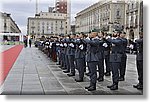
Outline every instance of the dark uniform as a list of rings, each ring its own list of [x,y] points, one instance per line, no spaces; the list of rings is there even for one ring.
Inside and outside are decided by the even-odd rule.
[[[68,55],[69,64],[71,71],[69,74],[66,75],[71,76],[75,76],[75,52],[76,48],[74,40],[76,39],[71,38],[67,40],[68,46],[68,53],[67,51]]]
[[[112,43],[112,51],[110,55],[110,61],[112,69],[112,74],[113,84],[110,86],[106,86],[112,90],[117,90],[118,88],[119,73],[119,70],[121,63],[122,50],[120,50],[122,46],[122,40],[119,38],[116,38],[112,39],[108,39],[108,41]]]
[[[120,69],[120,74],[119,81],[124,81],[125,80],[124,75],[125,77],[126,67],[127,55],[126,54],[127,44],[128,42],[126,38],[121,38],[123,44],[121,48],[123,49],[121,49],[122,51],[121,64],[120,68],[119,71]]]
[[[69,48],[68,43],[69,38],[65,38],[63,41],[64,50],[64,54],[65,58],[64,62],[66,69],[66,70],[62,72],[66,73],[69,73],[70,71],[70,66],[68,56],[68,52]]]
[[[104,81],[104,50],[103,43],[104,43],[103,39],[99,39],[99,45],[97,49],[98,49],[98,51],[97,55],[99,59],[98,65],[98,69],[99,75],[98,79],[97,79],[99,82]]]
[[[86,45],[83,40],[84,39],[76,39],[75,41],[76,45],[75,58],[76,62],[76,66],[78,70],[79,74],[79,79],[75,79],[75,81],[80,82],[84,81],[83,80],[85,67],[86,67],[85,61],[86,49]]]
[[[104,48],[104,57],[106,68],[105,76],[110,76],[111,74],[110,75],[111,69],[111,68],[109,60],[111,47],[111,43],[109,42],[104,38],[103,40],[104,42],[103,46]]]
[[[136,40],[137,47],[137,51],[136,62],[137,67],[138,77],[139,83],[137,85],[133,85],[133,87],[139,89],[143,89],[143,38],[139,38],[141,39]]]
[[[67,69],[65,59],[65,48],[63,40],[65,39],[60,39],[60,46],[59,44],[60,48],[60,65],[62,66],[60,66],[63,70],[66,69]]]
[[[91,86],[87,87],[84,88],[88,89],[88,91],[91,91],[96,90],[97,75],[97,65],[99,61],[98,55],[97,57],[99,51],[98,50],[97,48],[99,47],[99,42],[100,42],[98,37],[95,38],[87,39],[83,40],[87,43],[87,47],[86,60],[87,64],[90,71],[90,85]]]

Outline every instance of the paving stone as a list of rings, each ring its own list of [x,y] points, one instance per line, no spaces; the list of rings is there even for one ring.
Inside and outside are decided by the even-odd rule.
[[[64,89],[62,90],[45,90],[45,94],[48,95],[68,95],[68,94]]]

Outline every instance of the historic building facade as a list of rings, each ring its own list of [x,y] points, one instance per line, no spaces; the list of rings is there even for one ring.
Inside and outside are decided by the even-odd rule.
[[[94,4],[78,13],[77,12],[76,21],[76,32],[88,32],[93,29],[98,29],[112,34],[113,30],[122,30],[124,28],[125,22],[125,7],[126,3],[123,1],[114,1],[108,0],[106,1],[99,1],[99,2]]]
[[[132,1],[128,1],[127,5],[126,14],[126,26],[125,28],[127,29],[125,29],[127,33],[127,38],[130,39],[135,40],[133,39],[139,38],[139,33],[143,28],[143,4],[142,2],[144,1],[136,0],[130,0]]]
[[[14,20],[12,19],[11,14],[5,13],[1,13],[0,11],[0,20],[1,18],[0,22],[1,22],[0,28],[0,32],[3,33],[21,33],[21,30],[20,29]]]
[[[36,39],[36,37],[40,37],[44,35],[44,36],[48,36],[62,34],[62,33],[65,34],[67,33],[67,26],[66,22],[67,18],[67,14],[62,13],[58,13],[44,12],[40,12],[39,14],[34,17],[29,17],[28,20],[28,26],[27,24],[28,28],[27,26],[28,30],[28,35],[34,36]]]

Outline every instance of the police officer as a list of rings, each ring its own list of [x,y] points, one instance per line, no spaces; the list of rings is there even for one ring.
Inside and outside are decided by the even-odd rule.
[[[84,71],[86,66],[85,61],[86,47],[86,45],[83,40],[84,38],[84,34],[85,33],[81,32],[78,37],[78,39],[77,37],[75,41],[76,45],[75,57],[76,61],[76,66],[78,70],[79,74],[79,79],[75,79],[76,82],[83,82],[84,75]]]
[[[100,82],[104,81],[104,50],[103,43],[104,45],[103,37],[102,33],[98,33],[99,39],[100,40],[99,43],[98,51],[97,55],[99,59],[98,66],[99,77],[96,79]]]
[[[60,40],[60,46],[59,44],[60,48],[60,64],[62,65],[59,67],[63,69],[61,70],[66,70],[67,69],[65,59],[65,54],[66,56],[65,52],[64,39],[65,38],[64,34],[62,34]]]
[[[99,42],[98,33],[94,30],[93,30],[89,37],[84,40],[87,44],[87,49],[86,60],[88,67],[90,71],[90,85],[87,87],[84,88],[89,90],[87,91],[92,91],[96,90],[97,75],[97,66],[99,59],[97,55],[98,51],[98,49],[97,49],[99,46]]]
[[[121,33],[114,33],[112,38],[106,37],[107,40],[112,43],[112,50],[110,56],[110,61],[112,69],[112,74],[113,84],[109,86],[106,87],[109,88],[111,89],[109,90],[117,90],[118,88],[119,73],[119,69],[121,64],[121,61],[122,51],[120,50],[122,46],[122,40],[119,38],[120,34]]]
[[[138,89],[141,90],[143,89],[143,32],[140,32],[140,39],[136,40],[137,48],[136,62],[137,67],[138,77],[139,83],[137,85],[133,85],[133,87]]]
[[[70,69],[69,58],[69,52],[68,54],[69,49],[68,42],[70,38],[70,36],[68,34],[64,39],[63,41],[64,47],[65,61],[64,60],[65,64],[66,70],[62,72],[66,73],[70,73]]]
[[[123,49],[121,49],[122,51],[121,64],[120,68],[119,71],[120,69],[120,74],[119,81],[124,81],[125,79],[124,75],[125,77],[126,67],[127,56],[126,53],[127,44],[128,42],[126,38],[125,39],[126,33],[124,32],[119,32],[121,33],[120,36],[121,39],[123,44],[121,48]]]
[[[72,33],[70,36],[70,39],[67,40],[68,46],[68,53],[67,51],[68,55],[69,64],[71,71],[69,74],[66,75],[70,76],[68,77],[75,76],[75,52],[76,48],[75,44],[74,40],[75,42],[75,34]]]
[[[111,43],[106,40],[105,37],[106,36],[109,34],[105,33],[104,35],[104,32],[100,32],[103,33],[101,34],[105,36],[103,38],[104,44],[103,42],[104,52],[104,57],[106,69],[106,72],[103,74],[106,76],[110,76],[111,74],[111,68],[109,60],[111,47]]]

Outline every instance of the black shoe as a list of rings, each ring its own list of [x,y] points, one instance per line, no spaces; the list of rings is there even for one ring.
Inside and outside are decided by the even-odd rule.
[[[83,78],[79,78],[81,79],[75,79],[76,82],[83,82]]]
[[[107,86],[107,88],[110,88],[114,86],[114,84]]]
[[[133,85],[133,87],[138,89],[141,90],[143,89],[143,85],[139,83],[137,85]]]
[[[137,85],[133,85],[133,88],[137,88],[140,84],[138,83]]]
[[[75,74],[74,73],[70,73],[66,75],[70,76],[68,77],[75,76]]]
[[[66,70],[62,72],[66,73],[69,73],[71,71]]]
[[[110,72],[106,72],[105,75],[106,76],[111,76],[111,73]]]
[[[90,86],[92,87],[88,88],[88,91],[92,91],[96,90],[96,86]]]
[[[98,82],[100,82],[104,81],[104,78],[100,77],[99,79],[98,77]]]
[[[56,63],[56,65],[60,65],[60,63]]]
[[[60,69],[65,70],[68,68],[63,67]]]
[[[142,86],[141,84],[137,86],[138,91],[139,90],[143,90],[143,84]]]
[[[90,73],[85,73],[85,75],[90,76]]]
[[[118,86],[119,85],[115,84],[109,89],[112,90],[118,90]]]
[[[119,77],[119,81],[125,81],[125,78],[123,77]]]
[[[92,86],[87,86],[89,87],[85,87],[85,89],[88,89]]]
[[[62,66],[59,66],[57,67],[62,68]]]

